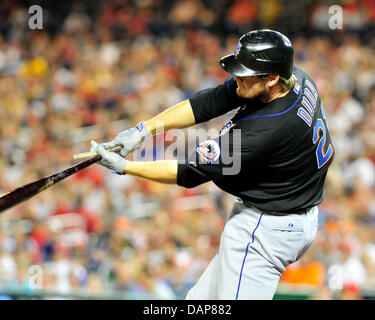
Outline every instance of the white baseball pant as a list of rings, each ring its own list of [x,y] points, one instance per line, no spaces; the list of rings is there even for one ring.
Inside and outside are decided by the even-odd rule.
[[[266,214],[254,208],[246,207],[238,198],[234,203],[233,209],[229,215],[222,232],[219,250],[207,268],[196,283],[189,291],[186,297],[187,300],[271,300],[275,293],[280,277],[288,265],[300,259],[311,245],[316,235],[318,226],[318,208],[314,207],[302,214],[292,214],[284,215]]]

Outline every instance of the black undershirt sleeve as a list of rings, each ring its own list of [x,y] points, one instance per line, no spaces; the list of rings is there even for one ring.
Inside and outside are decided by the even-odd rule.
[[[197,186],[203,183],[210,181],[211,179],[208,177],[191,163],[178,163],[177,184],[177,185],[186,187],[187,188],[192,188]]]
[[[224,114],[240,106],[243,100],[237,96],[236,90],[237,88],[237,84],[233,77],[229,77],[224,83],[214,88],[207,89],[200,91],[194,95],[189,99],[194,115],[196,124],[208,121]]]

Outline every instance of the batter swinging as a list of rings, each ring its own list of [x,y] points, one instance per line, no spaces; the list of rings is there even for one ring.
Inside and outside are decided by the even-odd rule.
[[[155,117],[117,135],[114,140],[99,145],[93,142],[92,151],[98,151],[103,157],[101,164],[121,174],[128,174],[164,183],[172,183],[189,188],[211,181],[223,190],[237,197],[223,229],[219,250],[196,284],[187,294],[187,299],[272,299],[281,276],[287,266],[301,258],[313,241],[317,232],[318,210],[317,205],[322,202],[324,184],[328,168],[333,161],[334,151],[322,103],[316,86],[312,78],[300,68],[293,65],[293,48],[288,38],[279,32],[268,30],[256,30],[245,34],[240,38],[234,54],[223,57],[220,61],[221,66],[231,75],[222,85],[196,93],[193,97],[169,108]],[[174,128],[184,128],[204,122],[238,108],[236,114],[217,138],[198,145],[192,161],[182,163],[172,160],[148,162],[129,162],[119,155],[104,149],[118,145],[123,146],[122,152],[123,156],[137,148],[146,137],[156,133],[156,122],[162,121],[166,130]],[[236,174],[224,173],[232,164],[222,160],[230,158],[240,161],[240,169]],[[223,146],[224,141],[229,141],[229,148]]]

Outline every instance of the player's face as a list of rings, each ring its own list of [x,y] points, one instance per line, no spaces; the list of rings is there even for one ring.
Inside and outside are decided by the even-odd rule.
[[[266,85],[266,81],[260,77],[254,76],[243,77],[239,77],[235,76],[234,78],[237,83],[238,87],[237,88],[237,95],[240,97],[250,99],[262,96],[267,95],[269,89]]]

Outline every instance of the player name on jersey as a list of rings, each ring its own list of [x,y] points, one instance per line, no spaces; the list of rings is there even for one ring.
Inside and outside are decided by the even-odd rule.
[[[308,80],[306,79],[305,84],[306,82],[306,88],[304,89],[304,93],[302,99],[302,103],[301,101],[302,106],[298,109],[297,115],[310,127],[312,123],[318,98],[318,94],[315,88],[312,83]]]

